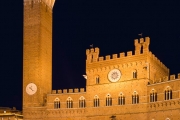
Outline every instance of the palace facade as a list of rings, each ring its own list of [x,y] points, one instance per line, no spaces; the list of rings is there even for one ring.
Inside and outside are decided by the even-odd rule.
[[[176,75],[169,75],[169,69],[149,50],[150,38],[147,37],[134,40],[135,51],[122,52],[118,54],[108,55],[104,57],[99,57],[100,49],[98,48],[86,49],[86,88],[52,90],[52,15],[54,0],[24,0],[24,33],[23,56],[23,112],[24,120],[133,120],[180,120],[180,74]]]

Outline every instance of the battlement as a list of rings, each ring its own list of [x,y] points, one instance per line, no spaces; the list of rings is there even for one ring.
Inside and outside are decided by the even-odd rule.
[[[139,40],[137,39],[134,40],[134,44],[135,46],[140,44],[144,44],[149,45],[150,43],[150,38],[149,37],[145,37],[145,41],[144,38],[140,38]]]
[[[149,52],[148,54],[151,59],[162,68],[166,70],[166,71],[170,71],[169,70],[157,57],[153,54],[151,53],[153,52]]]
[[[135,48],[135,52],[133,55],[133,51],[129,51],[126,53],[123,52],[118,55],[119,54],[107,55],[104,57],[99,57],[99,50],[100,52],[99,48],[95,48],[87,49],[86,52],[87,57],[86,61],[87,63],[91,63],[100,61],[104,61],[114,59],[128,57],[136,55],[145,54],[147,54],[149,51],[150,38],[149,37],[145,37],[145,39],[143,38],[138,39],[140,40],[136,39],[134,41]]]
[[[64,89],[56,90],[52,90],[52,94],[60,94],[73,93],[80,93],[85,92],[85,88],[77,88],[73,89]]]
[[[135,55],[134,53],[133,55],[133,51],[128,51],[127,53],[123,52],[118,54],[106,55],[107,56],[103,57],[104,56],[98,57],[99,58],[95,61],[92,60],[92,62],[96,62],[101,61],[114,59],[127,57]],[[89,53],[91,51],[95,51],[93,49],[89,50],[87,48],[86,53]],[[98,49],[99,49],[99,48],[98,47]]]
[[[101,61],[114,59],[127,57],[132,56],[134,55],[132,51],[128,51],[127,53],[121,52],[123,53],[119,53],[119,55],[117,54],[107,55],[104,57],[99,57],[98,61]],[[104,60],[104,58],[105,58],[105,59]]]
[[[42,2],[43,3],[45,3],[49,8],[53,8],[55,1],[56,0],[24,0],[24,5],[29,5]]]
[[[150,81],[149,84],[150,85],[156,84],[159,83],[167,82],[171,81],[180,80],[180,73],[178,73],[177,76],[177,78],[175,74],[169,76],[165,76],[154,81]]]

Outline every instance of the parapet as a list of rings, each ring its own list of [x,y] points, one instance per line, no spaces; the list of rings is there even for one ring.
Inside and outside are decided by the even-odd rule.
[[[143,53],[147,53],[149,50],[150,38],[149,37],[145,37],[145,41],[144,42],[144,38],[140,38],[139,40],[137,39],[134,40],[135,50],[135,55],[137,55]]]
[[[86,49],[86,57],[87,55],[86,63],[91,63],[101,61],[116,59],[121,58],[128,57],[136,55],[144,54],[148,54],[149,50],[150,38],[148,37],[144,37],[146,38],[140,38],[139,40],[137,39],[134,40],[135,48],[135,52],[131,51],[126,52],[128,53],[123,52],[118,55],[118,54],[107,55],[104,57],[99,57],[99,50],[100,52],[99,48],[96,48]],[[134,53],[136,54],[133,54]]]
[[[153,83],[154,82],[149,83],[149,85],[154,84],[166,82],[178,80],[180,80],[180,73],[178,73],[176,78],[175,74],[169,76],[165,76],[161,78],[158,79],[158,81],[156,81]]]
[[[150,44],[150,37],[145,37],[145,41],[144,42],[144,38],[140,38],[139,40],[137,39],[134,40],[134,44],[135,46],[139,44],[144,44],[144,43],[148,45]]]
[[[86,88],[76,88],[74,89],[66,89],[56,90],[52,90],[52,94],[57,94],[70,93],[79,93],[86,92],[85,89]]]
[[[99,53],[99,48],[95,47],[97,48],[86,49],[86,53],[87,59],[85,60],[89,63],[93,62],[97,62],[98,61]]]
[[[94,52],[98,53],[99,52],[99,48],[97,46],[96,48],[86,49],[86,55],[94,53]]]
[[[84,88],[80,88],[80,92],[85,92],[85,89]]]
[[[169,70],[157,57],[153,54],[151,53],[153,52],[149,52],[148,54],[150,58],[152,58],[153,61],[161,67],[167,71],[169,71]]]

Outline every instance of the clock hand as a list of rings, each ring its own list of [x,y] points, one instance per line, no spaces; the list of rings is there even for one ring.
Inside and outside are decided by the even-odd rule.
[[[32,89],[32,86],[28,88],[31,89],[33,91],[35,90]]]

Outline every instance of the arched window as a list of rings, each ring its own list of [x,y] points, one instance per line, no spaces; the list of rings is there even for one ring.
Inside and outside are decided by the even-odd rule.
[[[166,89],[164,95],[165,93],[165,100],[169,100],[172,99],[172,89],[168,86]]]
[[[138,104],[139,102],[139,96],[137,92],[135,90],[132,96],[132,104]]]
[[[73,101],[71,97],[68,97],[67,100],[67,108],[73,108]]]
[[[118,105],[125,105],[125,95],[124,97],[123,93],[120,93],[119,97],[118,98]]]
[[[150,95],[150,102],[156,102],[157,100],[157,92],[153,89],[152,88]]]
[[[109,93],[106,97],[106,106],[112,106],[112,99]]]
[[[99,84],[100,82],[100,80],[99,76],[96,76],[96,84]]]
[[[133,79],[136,79],[137,77],[137,70],[133,70]]]
[[[79,99],[79,108],[85,108],[85,99],[82,95]]]
[[[96,94],[94,97],[94,107],[99,107],[99,98]]]
[[[54,109],[59,109],[60,107],[60,102],[59,98],[56,98],[54,101]]]

